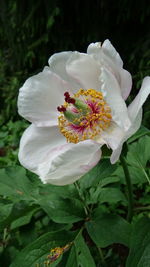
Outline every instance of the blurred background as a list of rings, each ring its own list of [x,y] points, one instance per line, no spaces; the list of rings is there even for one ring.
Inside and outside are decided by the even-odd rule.
[[[78,0],[74,1],[54,0],[28,0],[24,1],[16,0],[1,0],[0,3],[0,103],[0,124],[1,128],[0,139],[0,154],[1,156],[12,149],[14,154],[15,149],[18,145],[19,135],[28,124],[17,114],[17,109],[16,104],[19,88],[24,82],[26,78],[42,70],[44,66],[48,64],[48,58],[54,53],[67,50],[77,50],[85,53],[89,42],[101,41],[102,43],[106,38],[110,39],[112,43],[120,54],[124,62],[124,68],[130,71],[133,77],[133,88],[131,96],[128,100],[128,103],[136,95],[144,76],[149,75],[150,63],[150,9],[147,0],[138,0],[134,1],[130,0]],[[150,115],[148,111],[149,101],[146,101],[143,124],[149,128],[148,119]],[[6,149],[7,145],[9,149]]]

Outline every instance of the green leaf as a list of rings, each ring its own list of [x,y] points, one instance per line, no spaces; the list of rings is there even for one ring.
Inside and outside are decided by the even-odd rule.
[[[141,126],[139,130],[132,136],[128,139],[127,143],[129,144],[138,139],[141,137],[145,136],[146,135],[150,135],[150,130],[143,126]]]
[[[99,199],[100,203],[105,203],[103,202],[110,203],[116,203],[121,201],[122,202],[127,203],[127,201],[124,195],[120,190],[119,188],[110,188],[112,187],[108,188],[109,187],[105,188],[102,188],[100,192],[100,196]]]
[[[132,184],[140,184],[145,183],[147,182],[144,172],[143,174],[143,170],[140,168],[139,168],[132,166],[128,165],[129,172],[131,177]],[[115,177],[119,177],[120,178],[120,182],[124,184],[126,184],[124,173],[122,166],[119,166],[115,172],[115,174],[114,172]]]
[[[103,188],[99,187],[96,188],[92,187],[89,191],[89,195],[87,195],[86,199],[86,203],[89,204],[96,204],[97,202],[102,203],[111,203],[124,202],[125,205],[127,201],[124,195],[120,190],[119,188],[107,187]]]
[[[84,209],[83,205],[80,200],[76,199],[70,199],[68,198],[64,199],[54,194],[50,194],[49,196],[42,197],[42,198],[38,200],[38,203],[53,221],[59,223],[71,223],[79,221],[84,219],[85,216]]]
[[[1,228],[5,227],[9,227],[11,230],[19,227],[29,223],[32,217],[39,209],[40,208],[34,205],[33,206],[29,206],[26,202],[22,201],[19,202],[14,204],[14,205],[8,217],[0,223]]]
[[[129,164],[135,167],[140,168],[140,167],[145,168],[146,166],[147,161],[150,160],[150,136],[145,136],[141,138],[140,138],[138,142],[134,143],[129,146],[129,151],[127,155],[127,160]]]
[[[126,267],[131,267],[135,266],[140,267],[146,267],[150,266],[150,219],[148,218],[142,218],[135,224],[131,237],[130,246],[130,250],[128,258],[126,263]]]
[[[44,266],[44,262],[47,261],[47,257],[51,249],[61,246],[62,247],[64,246],[73,240],[76,234],[75,232],[59,231],[61,232],[51,233],[47,233],[43,235],[39,238],[23,249],[18,255],[10,266],[11,267],[27,267]],[[55,263],[50,265],[52,266],[52,267],[57,265]],[[61,258],[57,260],[59,261]]]
[[[145,178],[145,181],[147,178],[147,180],[150,184],[150,178],[145,169],[148,161],[150,160],[150,136],[145,136],[141,138],[140,138],[138,142],[134,143],[129,146],[129,151],[127,155],[127,160],[129,164],[130,165],[135,168],[135,171],[133,172],[137,172],[141,171]]]
[[[85,175],[79,180],[80,186],[85,189],[95,185],[97,184],[103,179],[111,176],[116,169],[117,168],[117,164],[111,164],[109,159],[102,159],[96,166]]]
[[[83,238],[81,234],[77,237],[76,237],[73,243],[68,260],[66,266],[67,267],[78,267],[76,266],[96,267],[96,266],[92,257],[90,251]]]
[[[129,244],[129,241],[131,229],[131,225],[125,220],[121,217],[117,215],[107,214],[103,214],[96,218],[91,221],[87,222],[86,225],[87,230],[91,238],[96,244],[98,246],[104,248],[114,243],[120,243],[126,246],[130,245]]]
[[[4,169],[0,169],[0,194],[6,196],[10,196],[17,200],[19,199],[34,200],[34,196],[36,196],[38,189],[37,185],[31,181],[29,179],[26,175],[26,173],[25,169],[19,166],[14,166],[16,167],[11,167]]]
[[[78,196],[78,194],[74,185],[74,184],[63,186],[57,186],[49,184],[45,184],[43,185],[42,183],[42,187],[40,189],[39,194],[45,196],[47,196],[51,194],[54,194],[63,198],[74,198]]]

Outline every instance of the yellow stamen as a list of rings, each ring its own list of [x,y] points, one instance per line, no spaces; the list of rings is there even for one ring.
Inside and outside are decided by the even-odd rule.
[[[103,131],[110,126],[111,121],[112,117],[111,114],[111,110],[107,103],[105,101],[102,93],[92,89],[85,90],[81,89],[75,94],[74,93],[74,98],[77,98],[82,101],[86,103],[89,107],[89,111],[83,113],[82,110],[78,110],[78,117],[73,120],[75,121],[69,122],[62,112],[58,119],[58,123],[60,131],[66,138],[68,142],[75,143],[89,139],[96,139],[97,136],[101,134],[102,130]],[[71,110],[72,106],[72,104],[65,103],[62,105]]]

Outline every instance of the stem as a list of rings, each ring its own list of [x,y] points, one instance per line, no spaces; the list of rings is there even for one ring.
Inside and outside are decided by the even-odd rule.
[[[88,207],[86,205],[84,197],[82,196],[78,182],[75,182],[74,184],[77,190],[81,201],[82,201],[84,208],[86,216],[88,216],[89,212],[88,211]]]
[[[133,193],[131,179],[127,164],[125,159],[122,155],[120,158],[120,160],[124,171],[127,188],[128,196],[128,209],[127,218],[128,222],[131,222],[133,215]]]
[[[101,261],[103,264],[104,265],[106,266],[106,263],[104,257],[103,252],[101,248],[97,246],[99,253]]]

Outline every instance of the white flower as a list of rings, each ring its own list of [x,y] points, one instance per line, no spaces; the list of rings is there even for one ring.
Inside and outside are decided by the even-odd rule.
[[[132,103],[127,108],[125,101],[130,92],[132,84],[131,75],[127,71],[123,69],[123,63],[119,55],[108,39],[103,44],[97,43],[90,44],[86,54],[77,52],[65,52],[54,54],[49,60],[49,67],[45,67],[42,72],[28,79],[20,90],[18,101],[19,114],[28,120],[33,123],[27,129],[23,135],[20,143],[19,158],[22,165],[26,168],[37,174],[44,183],[49,183],[59,185],[63,185],[73,183],[97,164],[101,156],[101,146],[105,144],[112,149],[112,154],[110,159],[111,163],[115,163],[119,158],[122,148],[123,143],[132,135],[137,131],[140,126],[142,117],[142,106],[150,92],[150,77],[146,77],[143,81],[142,86],[140,91]]]

